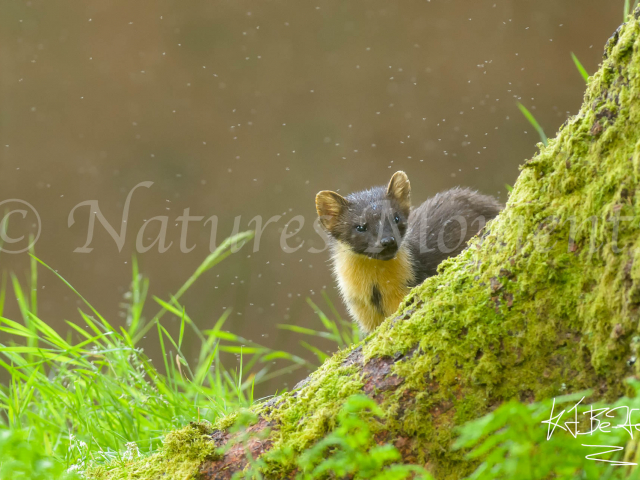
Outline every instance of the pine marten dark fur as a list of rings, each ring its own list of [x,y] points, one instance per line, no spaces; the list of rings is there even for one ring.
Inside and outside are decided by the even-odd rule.
[[[381,186],[350,194],[346,198],[333,191],[320,191],[316,197],[316,207],[321,223],[330,236],[333,266],[341,294],[351,315],[365,332],[369,332],[395,311],[410,289],[437,273],[437,267],[444,259],[456,255],[466,247],[468,240],[481,231],[486,222],[494,218],[503,207],[496,199],[466,188],[457,187],[437,194],[416,208],[411,207],[411,188],[407,175],[401,171],[394,173],[387,187]]]

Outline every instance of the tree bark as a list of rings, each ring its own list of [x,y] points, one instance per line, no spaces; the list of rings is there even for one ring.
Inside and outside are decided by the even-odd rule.
[[[470,473],[475,465],[450,448],[457,426],[489,412],[508,399],[530,402],[592,387],[597,398],[611,400],[625,393],[624,377],[638,374],[638,325],[640,301],[639,221],[640,135],[640,8],[608,41],[600,70],[590,79],[581,111],[563,125],[555,138],[523,166],[505,209],[461,255],[443,262],[437,275],[412,291],[397,312],[360,345],[337,353],[293,390],[252,409],[258,420],[250,429],[255,435],[246,442],[233,444],[234,433],[228,432],[236,417],[222,419],[209,439],[215,446],[232,445],[226,454],[199,463],[199,479],[224,479],[247,466],[247,448],[254,459],[262,456],[266,478],[290,478],[295,465],[287,459],[314,444],[334,428],[337,413],[350,394],[363,393],[374,399],[385,412],[374,441],[395,444],[405,461],[426,466],[438,479],[458,479]],[[264,453],[286,452],[279,456]]]

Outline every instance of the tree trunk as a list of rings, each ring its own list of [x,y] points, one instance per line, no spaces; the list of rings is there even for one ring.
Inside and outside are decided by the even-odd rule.
[[[626,392],[622,378],[638,374],[638,324],[640,301],[640,233],[638,229],[640,158],[640,9],[608,40],[601,69],[590,79],[581,111],[562,126],[556,138],[524,165],[504,211],[462,254],[441,264],[439,274],[413,290],[393,316],[357,347],[337,353],[318,370],[291,391],[251,409],[258,419],[250,429],[255,435],[245,442],[233,444],[235,415],[220,421],[207,440],[216,446],[233,445],[226,453],[203,461],[196,455],[200,479],[225,479],[247,466],[247,448],[256,459],[266,452],[288,452],[288,456],[264,456],[266,478],[289,478],[294,464],[283,460],[313,445],[335,427],[337,413],[348,397],[361,392],[374,399],[385,412],[374,441],[395,443],[405,461],[425,466],[439,479],[461,478],[475,467],[451,447],[455,427],[483,415],[510,398],[530,402],[592,387],[597,398],[613,400]],[[165,452],[164,461],[171,462],[170,455]]]

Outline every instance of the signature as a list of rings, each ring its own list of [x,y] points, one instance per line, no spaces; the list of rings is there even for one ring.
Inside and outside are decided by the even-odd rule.
[[[560,428],[577,439],[579,435],[592,435],[598,432],[609,433],[616,429],[624,429],[633,440],[633,431],[640,431],[640,423],[632,423],[631,418],[634,412],[640,409],[626,406],[594,408],[592,404],[588,409],[579,415],[588,415],[587,420],[589,424],[589,430],[580,431],[580,425],[586,425],[587,421],[578,421],[579,416],[578,407],[586,397],[582,397],[571,409],[562,411],[554,416],[555,406],[555,398],[554,398],[549,419],[541,422],[547,425],[547,440],[550,440],[556,428]],[[612,453],[624,450],[624,446],[600,445],[581,444],[585,447],[608,449],[586,455],[585,459],[609,463],[616,465],[638,465],[635,463],[605,459],[600,457]],[[573,419],[560,423],[565,414],[571,414],[573,411]]]

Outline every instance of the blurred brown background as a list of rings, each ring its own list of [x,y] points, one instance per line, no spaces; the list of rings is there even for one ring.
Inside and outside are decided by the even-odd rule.
[[[217,243],[232,232],[234,217],[241,216],[240,230],[249,229],[252,217],[282,215],[281,220],[266,227],[258,253],[246,248],[206,274],[184,298],[189,314],[204,328],[212,325],[225,308],[234,307],[227,329],[272,347],[295,350],[299,336],[276,329],[278,323],[320,326],[304,298],[317,298],[324,287],[343,313],[327,263],[328,253],[310,254],[307,249],[323,243],[313,230],[315,192],[326,188],[347,192],[387,182],[392,173],[403,168],[412,181],[414,203],[454,185],[471,186],[506,200],[505,184],[514,183],[521,163],[534,154],[539,137],[517,108],[517,100],[529,108],[551,137],[567,116],[578,111],[585,86],[569,55],[573,51],[591,74],[598,66],[605,42],[622,20],[624,0],[551,0],[255,1],[207,1],[203,2],[102,0],[6,1],[0,7],[0,201],[17,197],[33,204],[42,218],[42,234],[36,246],[37,255],[56,269],[110,320],[122,323],[120,301],[129,287],[136,236],[146,218],[169,215],[168,237],[174,244],[162,255],[157,248],[138,256],[142,272],[151,278],[151,293],[165,298],[179,287],[209,252],[210,224],[190,223],[188,245],[197,245],[189,254],[179,251],[180,229],[175,219],[188,207],[192,216],[219,216]],[[73,253],[86,242],[88,207],[75,211],[76,224],[67,228],[67,215],[78,202],[97,199],[106,218],[118,229],[127,192],[141,181],[154,181],[154,186],[134,192],[125,245],[121,252],[102,226],[96,225],[91,254]],[[63,319],[77,319],[78,300],[52,275],[42,271],[39,316],[64,331]],[[280,231],[289,218],[301,214],[307,222],[290,245],[306,242],[295,254],[281,251]],[[26,255],[0,254],[0,269],[24,275],[29,263]],[[34,222],[12,218],[14,232],[30,230]],[[9,302],[5,315],[19,318],[16,306]],[[146,231],[155,238],[157,226]]]

